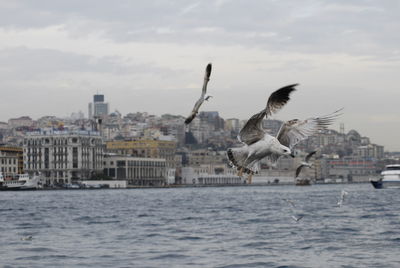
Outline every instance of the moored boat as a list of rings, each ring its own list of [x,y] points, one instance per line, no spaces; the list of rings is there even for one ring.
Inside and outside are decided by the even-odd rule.
[[[0,171],[0,190],[33,190],[37,189],[39,184],[40,178],[40,174],[36,174],[31,177],[27,174],[16,174],[15,176],[11,177],[4,177],[2,173]]]
[[[374,188],[378,189],[387,188],[400,188],[400,164],[394,164],[392,165],[387,165],[383,171],[381,172],[381,176],[378,180],[370,179],[370,181]]]

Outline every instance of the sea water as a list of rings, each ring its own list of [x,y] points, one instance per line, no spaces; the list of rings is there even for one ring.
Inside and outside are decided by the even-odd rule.
[[[400,190],[391,189],[375,190],[370,184],[343,184],[338,185],[288,186],[263,186],[211,187],[103,190],[69,190],[14,192],[0,192],[0,267],[386,267],[400,267],[400,218],[399,214]],[[348,193],[339,207],[338,203],[343,189]],[[293,219],[302,217],[298,222]]]

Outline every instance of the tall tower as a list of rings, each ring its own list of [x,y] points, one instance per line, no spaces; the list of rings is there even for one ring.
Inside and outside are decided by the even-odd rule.
[[[344,123],[340,123],[340,134],[344,134],[345,132],[345,130]]]
[[[89,109],[89,114],[88,112],[89,118],[89,119],[98,118],[103,118],[107,116],[109,112],[109,104],[104,102],[104,95],[97,94],[93,96],[93,103],[89,103],[88,107]]]

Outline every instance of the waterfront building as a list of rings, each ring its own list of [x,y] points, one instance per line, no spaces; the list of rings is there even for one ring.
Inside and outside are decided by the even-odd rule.
[[[89,178],[96,173],[102,173],[103,169],[103,157],[104,147],[102,139],[98,132],[88,131],[62,131],[42,130],[37,132],[28,132],[24,138],[23,145],[24,169],[28,172],[33,172],[37,171],[41,172],[44,177],[44,183],[47,185],[70,183]]]
[[[244,182],[243,178],[238,176],[231,173],[227,174],[215,174],[207,172],[208,168],[206,167],[200,167],[196,168],[190,167],[184,167],[181,172],[182,174],[182,184],[193,185],[222,185],[239,184],[243,184]]]
[[[4,175],[8,175],[19,174],[23,173],[23,152],[22,148],[18,147],[8,146],[0,146],[0,170],[3,174]]]
[[[324,179],[332,179],[338,181],[368,181],[370,177],[376,176],[381,171],[376,160],[371,158],[347,157],[343,158],[335,159],[324,159],[325,163],[323,164],[327,165],[326,171],[328,173],[324,175]]]
[[[88,107],[89,109],[88,113],[89,117],[89,119],[99,118],[103,118],[104,119],[109,113],[109,104],[104,102],[104,95],[97,94],[93,96],[93,103],[89,103]]]
[[[142,186],[161,186],[166,184],[167,180],[167,167],[165,159],[155,158],[146,158],[127,156],[107,154],[104,157],[104,174],[113,179],[118,180],[127,180],[129,185]]]
[[[151,158],[161,158],[165,159],[168,168],[175,168],[175,161],[176,143],[175,141],[157,140],[147,140],[132,140],[124,141],[126,140],[110,141],[106,142],[106,151],[109,153],[113,153],[119,155],[132,156],[136,157]]]

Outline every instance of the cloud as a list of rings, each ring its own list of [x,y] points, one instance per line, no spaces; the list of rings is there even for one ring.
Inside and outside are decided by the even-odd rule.
[[[140,110],[158,114],[165,112],[186,115],[198,96],[205,65],[212,61],[213,67],[209,90],[214,97],[203,109],[218,110],[225,117],[246,118],[265,106],[266,99],[273,90],[290,83],[301,83],[293,100],[276,116],[283,119],[323,114],[345,106],[344,123],[370,135],[378,143],[388,142],[382,132],[396,132],[386,115],[397,114],[397,108],[400,61],[398,29],[400,25],[398,18],[399,8],[397,1],[366,1],[344,0],[332,1],[308,0],[304,1],[246,0],[190,1],[181,0],[137,1],[120,0],[112,3],[104,0],[37,1],[18,0],[0,2],[0,75],[1,81],[0,120],[24,114],[34,117],[48,114],[65,115],[78,110],[86,111],[87,104],[97,90],[106,95],[107,101],[124,113]],[[380,123],[382,130],[368,129],[370,123]],[[392,140],[391,146],[399,146]]]

